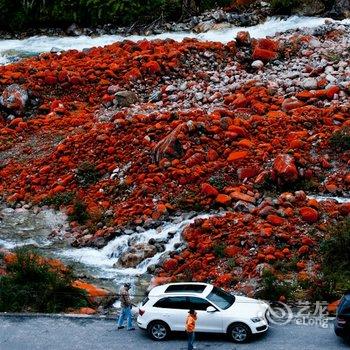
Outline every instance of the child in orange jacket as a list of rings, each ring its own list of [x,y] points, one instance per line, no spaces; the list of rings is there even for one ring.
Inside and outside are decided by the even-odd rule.
[[[188,350],[193,350],[194,348],[193,344],[195,339],[195,329],[197,317],[197,314],[195,310],[191,309],[189,312],[189,314],[186,320],[186,330],[188,337]]]

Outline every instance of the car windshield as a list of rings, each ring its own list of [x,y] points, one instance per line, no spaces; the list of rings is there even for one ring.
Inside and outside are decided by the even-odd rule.
[[[207,297],[207,299],[222,309],[225,310],[232,306],[235,301],[235,296],[232,295],[219,288],[215,287],[213,289]]]

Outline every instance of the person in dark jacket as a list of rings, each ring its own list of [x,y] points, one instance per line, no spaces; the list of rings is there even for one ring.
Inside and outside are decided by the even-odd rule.
[[[188,336],[188,350],[192,350],[195,349],[194,345],[195,335],[195,331],[197,316],[197,314],[195,310],[191,309],[189,312],[189,314],[186,320],[186,332]]]
[[[130,288],[130,284],[129,283],[125,283],[123,287],[120,290],[121,312],[118,321],[118,330],[125,328],[123,324],[126,318],[127,322],[127,330],[135,330],[135,329],[132,324],[132,316],[131,312],[132,308],[132,305],[129,292]]]

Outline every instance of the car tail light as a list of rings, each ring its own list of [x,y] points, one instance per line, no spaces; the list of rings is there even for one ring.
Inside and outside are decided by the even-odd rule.
[[[139,315],[142,316],[145,312],[145,310],[139,309]]]
[[[337,317],[337,323],[341,325],[345,325],[346,324],[346,320],[340,317]]]

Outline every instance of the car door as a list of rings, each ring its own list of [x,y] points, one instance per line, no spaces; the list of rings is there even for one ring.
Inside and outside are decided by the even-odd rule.
[[[160,317],[158,319],[162,320],[168,324],[172,331],[185,331],[186,318],[188,314],[189,308],[188,299],[184,296],[175,296],[173,297],[167,297],[160,299],[156,304],[155,302],[154,308],[157,309],[157,313]]]
[[[223,321],[221,313],[215,306],[205,299],[200,297],[189,297],[189,304],[190,308],[196,310],[197,314],[196,331],[200,332],[219,333],[223,333]],[[206,311],[209,306],[213,307],[218,311],[212,312],[208,312]]]

